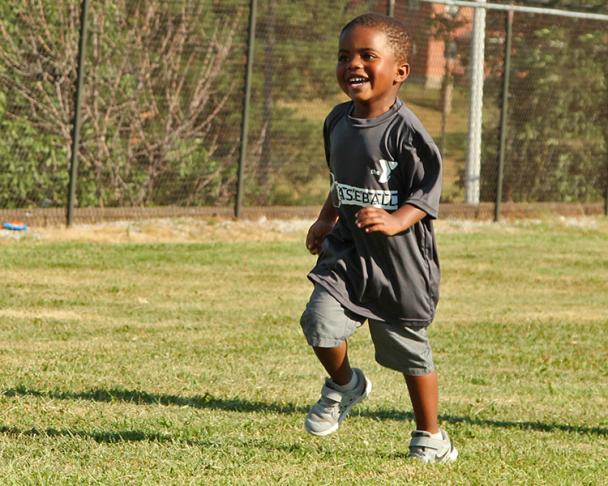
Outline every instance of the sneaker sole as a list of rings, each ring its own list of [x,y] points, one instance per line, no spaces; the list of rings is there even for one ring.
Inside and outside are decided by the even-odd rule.
[[[310,430],[305,426],[305,430],[310,434],[319,437],[323,437],[331,434],[335,432],[339,429],[340,424],[336,422],[336,424],[329,428],[325,430],[319,432]]]
[[[305,427],[305,430],[310,434],[315,436],[322,437],[329,435],[337,431],[340,426],[342,421],[346,418],[353,406],[359,403],[368,397],[372,390],[372,384],[370,380],[366,378],[366,385],[364,393],[356,400],[355,400],[348,406],[345,409],[340,415],[336,424],[329,428],[325,430],[319,432],[310,430]]]

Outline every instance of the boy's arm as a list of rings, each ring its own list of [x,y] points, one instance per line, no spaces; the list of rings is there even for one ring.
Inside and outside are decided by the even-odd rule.
[[[338,211],[334,206],[332,202],[332,195],[330,190],[322,207],[317,220],[321,220],[326,221],[332,224],[332,226],[337,222],[338,218]]]
[[[311,254],[318,254],[320,251],[322,243],[325,238],[331,231],[338,220],[338,210],[332,205],[331,190],[325,201],[317,219],[309,229],[306,239],[306,246]]]
[[[381,208],[369,207],[362,209],[356,213],[356,222],[357,226],[367,233],[374,232],[380,232],[388,236],[391,236],[406,230],[426,217],[427,213],[415,206],[409,204],[405,204],[394,212],[390,213]]]

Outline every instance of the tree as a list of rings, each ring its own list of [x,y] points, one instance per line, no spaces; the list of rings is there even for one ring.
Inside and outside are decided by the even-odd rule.
[[[606,144],[605,131],[608,120],[604,106],[599,100],[606,98],[607,81],[604,66],[608,51],[608,40],[605,23],[562,18],[557,23],[554,18],[516,14],[514,22],[511,81],[508,119],[507,154],[504,176],[504,192],[506,200],[521,201],[583,201],[598,200],[603,192],[605,177]],[[498,136],[496,128],[486,130],[484,159],[482,167],[483,195],[485,199],[493,199],[496,177],[496,151]],[[488,78],[487,92],[499,99],[500,76]],[[498,52],[488,52],[493,66],[502,66],[502,55]],[[488,31],[498,32],[501,27],[489,25]],[[500,16],[493,16],[500,22]]]
[[[3,137],[0,147],[0,206],[10,208],[34,205],[48,206],[63,203],[67,192],[70,127],[75,69],[77,30],[70,21],[77,18],[78,12],[75,3],[56,2],[44,9],[42,3],[18,2],[2,2],[0,6],[0,127]]]
[[[208,202],[227,195],[226,185],[233,180],[233,160],[238,134],[225,128],[230,116],[222,117],[227,110],[234,111],[234,91],[241,87],[236,73],[243,61],[230,59],[242,28],[243,10],[238,2],[223,2],[211,9],[199,1],[161,2],[107,0],[91,4],[85,84],[78,192],[79,205],[131,205]],[[64,0],[49,3],[42,0],[10,0],[6,8],[13,14],[0,20],[0,85],[10,101],[3,109],[12,126],[25,126],[35,139],[53,146],[55,160],[69,150],[73,113],[74,83],[79,21],[79,2]],[[57,183],[48,174],[49,163],[48,158],[35,162],[35,177],[53,186]],[[63,204],[63,188],[46,191],[53,194],[52,204]]]

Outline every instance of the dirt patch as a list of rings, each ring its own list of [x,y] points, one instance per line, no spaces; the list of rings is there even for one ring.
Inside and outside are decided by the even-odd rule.
[[[60,310],[38,309],[34,310],[28,309],[13,309],[9,308],[7,309],[0,309],[0,318],[9,318],[26,319],[30,320],[35,319],[49,319],[61,321],[78,321],[82,319],[82,314],[76,312],[64,310]]]
[[[307,219],[273,220],[262,218],[255,221],[249,220],[237,221],[229,220],[182,218],[169,219],[168,218],[137,221],[121,221],[93,224],[81,224],[66,228],[62,226],[53,226],[38,228],[34,227],[24,231],[0,231],[0,240],[81,241],[89,242],[118,243],[190,242],[229,241],[273,241],[303,238],[312,221]]]
[[[16,231],[0,230],[0,242],[9,242],[13,240],[74,241],[110,243],[146,243],[163,242],[178,243],[246,241],[282,241],[304,239],[307,231],[314,220],[308,218],[292,219],[269,219],[262,217],[256,220],[248,220],[184,218],[163,218],[134,221],[119,221],[91,224],[78,224],[68,229],[63,226],[32,227],[26,231]],[[492,232],[510,234],[533,229],[542,225],[551,225],[586,230],[599,231],[608,233],[608,217],[565,217],[561,216],[548,219],[527,219],[508,222],[493,223],[488,221],[453,219],[441,219],[435,222],[436,233],[471,233]]]

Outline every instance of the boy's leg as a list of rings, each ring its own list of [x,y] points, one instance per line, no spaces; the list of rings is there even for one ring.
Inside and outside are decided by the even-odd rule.
[[[426,328],[410,328],[377,321],[370,321],[370,331],[375,348],[375,357],[377,362],[383,366],[400,372],[404,375],[414,412],[417,429],[433,434],[438,432],[438,384]]]
[[[417,430],[413,431],[409,447],[409,457],[428,463],[447,462],[455,460],[458,454],[447,433],[438,427],[438,381],[433,362],[431,349],[426,328],[412,328],[376,321],[370,321],[370,331],[376,351],[376,361],[383,366],[400,372],[404,374],[414,412]]]
[[[348,350],[347,341],[344,341],[337,346],[331,348],[313,347],[313,349],[317,357],[322,364],[334,383],[342,386],[346,385],[351,381],[353,372],[348,359]]]
[[[323,287],[316,285],[300,321],[305,337],[329,375],[321,391],[321,397],[308,413],[305,422],[305,428],[311,434],[322,436],[335,432],[352,407],[366,397],[371,390],[371,383],[359,369],[351,368],[349,363],[347,340],[361,323],[361,320],[347,312]]]
[[[439,432],[438,419],[438,386],[437,373],[434,371],[425,375],[410,375],[404,374],[412,405],[414,412],[417,430],[422,430],[435,434]]]

